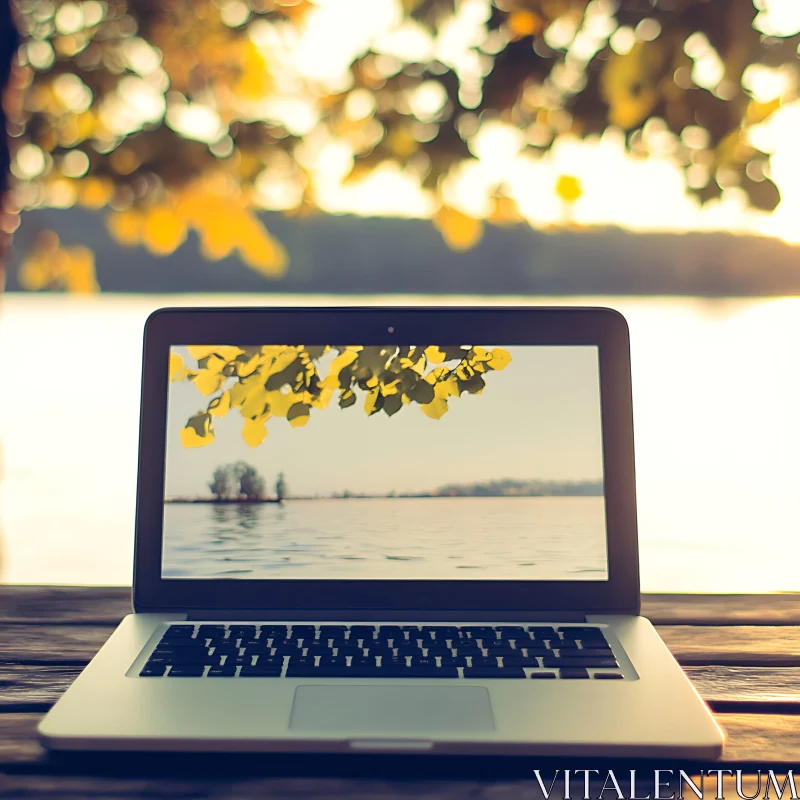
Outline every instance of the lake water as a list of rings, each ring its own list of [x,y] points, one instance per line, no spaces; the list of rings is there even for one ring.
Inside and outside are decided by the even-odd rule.
[[[749,591],[800,590],[800,490],[800,299],[718,300],[679,298],[594,297],[590,298],[530,298],[530,303],[606,305],[622,311],[631,328],[642,587],[647,591]],[[0,581],[30,583],[131,584],[142,324],[149,312],[162,305],[245,304],[279,305],[364,303],[364,297],[223,297],[7,295],[0,300],[0,363],[4,364],[0,402],[0,442],[3,448],[3,476],[0,485]],[[429,298],[436,303],[521,303],[525,298]],[[384,297],[388,304],[418,303],[420,298]]]
[[[163,573],[165,577],[425,579],[477,579],[604,580],[607,576],[603,497],[495,497],[491,498],[397,498],[290,500],[283,504],[246,504],[232,505],[167,503],[164,514],[165,543]]]

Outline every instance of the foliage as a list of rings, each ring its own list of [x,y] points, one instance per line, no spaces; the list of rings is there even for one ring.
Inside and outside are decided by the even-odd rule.
[[[287,496],[288,492],[284,474],[282,471],[278,476],[275,490],[277,499],[280,500],[284,499]]]
[[[482,394],[488,373],[505,368],[511,360],[510,354],[502,348],[488,349],[476,346],[316,346],[272,345],[259,346],[205,345],[188,347],[190,355],[198,361],[196,367],[188,367],[177,352],[170,355],[170,381],[191,381],[202,395],[211,397],[206,408],[188,420],[180,435],[184,448],[209,445],[215,438],[213,420],[237,408],[244,420],[242,432],[243,440],[252,447],[258,447],[268,435],[266,423],[271,417],[284,418],[293,428],[308,424],[313,409],[325,409],[335,397],[340,409],[347,409],[360,401],[357,392],[362,393],[363,408],[368,417],[382,412],[391,418],[405,406],[415,404],[430,419],[440,419],[448,410],[448,401],[465,393]],[[319,360],[330,351],[336,353],[324,378],[319,371]]]
[[[703,202],[720,195],[723,187],[740,186],[754,207],[771,211],[780,198],[769,176],[768,152],[753,132],[783,103],[796,97],[799,31],[781,26],[762,0],[379,0],[358,7],[366,20],[383,13],[381,26],[354,43],[345,33],[359,28],[340,6],[301,0],[88,0],[82,3],[15,0],[23,39],[16,85],[25,89],[21,100],[10,105],[18,207],[82,205],[108,211],[108,228],[122,245],[141,245],[157,256],[172,253],[194,230],[206,258],[217,259],[237,249],[245,263],[270,276],[285,269],[286,255],[255,214],[262,207],[297,214],[324,208],[332,177],[325,165],[338,164],[335,179],[353,185],[392,168],[416,179],[426,194],[428,213],[451,247],[468,248],[479,241],[485,219],[504,224],[522,219],[503,179],[491,186],[485,212],[463,207],[452,193],[452,179],[474,163],[480,136],[493,125],[516,131],[517,147],[534,158],[546,152],[561,135],[590,136],[615,126],[635,154],[670,153],[686,171],[688,188]],[[567,204],[576,201],[580,187],[567,179],[557,191]],[[768,97],[755,89],[765,76],[779,87]]]
[[[234,497],[243,497],[249,500],[264,499],[266,485],[263,477],[254,466],[243,461],[231,464],[218,466],[214,471],[212,480],[209,484],[209,489],[218,500]]]
[[[226,498],[231,495],[234,487],[234,483],[232,471],[230,467],[218,466],[214,471],[211,482],[209,484],[209,488],[213,495],[219,499]]]
[[[233,473],[239,482],[239,494],[249,500],[263,499],[265,495],[265,481],[256,468],[247,463],[240,461],[235,464],[233,468]]]

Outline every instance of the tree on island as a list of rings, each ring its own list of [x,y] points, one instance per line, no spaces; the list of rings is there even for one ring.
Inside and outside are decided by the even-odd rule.
[[[264,479],[254,466],[240,460],[233,466],[233,472],[239,481],[239,494],[249,500],[257,500],[264,499],[266,483]]]
[[[210,490],[217,500],[228,498],[233,494],[234,482],[232,472],[229,466],[218,466],[214,471],[211,482],[208,485]]]
[[[284,474],[283,472],[280,472],[277,479],[275,489],[277,501],[281,502],[285,498],[287,493],[287,489]]]

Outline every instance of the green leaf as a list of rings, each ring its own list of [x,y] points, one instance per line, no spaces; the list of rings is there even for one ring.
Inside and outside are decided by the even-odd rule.
[[[349,389],[345,389],[340,394],[339,401],[339,405],[341,409],[347,408],[355,404],[357,400],[355,393]]]

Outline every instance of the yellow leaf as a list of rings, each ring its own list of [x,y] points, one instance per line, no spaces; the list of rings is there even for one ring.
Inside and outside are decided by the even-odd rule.
[[[216,353],[208,357],[205,368],[211,372],[216,373],[220,373],[224,367],[226,363],[225,359],[218,357],[220,356]]]
[[[358,353],[354,350],[346,349],[337,356],[330,364],[328,375],[320,384],[324,387],[334,390],[339,387],[339,382],[338,377],[341,370],[355,361],[358,357]]]
[[[113,213],[107,218],[107,226],[112,235],[118,243],[127,246],[134,246],[139,244],[141,240],[143,217],[138,211],[131,209]]]
[[[254,448],[259,446],[263,442],[267,435],[267,429],[264,421],[256,421],[248,419],[246,420],[242,430],[242,436],[244,440],[250,447]]]
[[[433,419],[440,419],[448,410],[448,405],[445,399],[438,397],[430,403],[419,406],[425,415]]]
[[[242,415],[246,417],[254,417],[262,414],[267,403],[267,399],[268,393],[259,382],[253,382],[245,388],[245,394],[240,404],[238,401],[238,394],[237,390],[242,384],[231,388],[232,404],[240,406]]]
[[[184,223],[175,212],[164,207],[154,207],[147,211],[142,228],[142,239],[149,250],[158,255],[168,255],[174,252],[185,240],[187,231]]]
[[[508,351],[502,348],[496,347],[491,352],[492,357],[489,363],[494,370],[502,370],[512,361],[512,357]]]
[[[186,376],[188,372],[180,355],[176,353],[171,353],[169,363],[169,378],[170,382],[175,382],[183,380]]]
[[[465,214],[457,209],[447,206],[442,206],[433,218],[433,223],[441,233],[448,246],[454,250],[467,250],[474,246],[482,239],[483,225],[481,221]]]
[[[208,396],[220,389],[225,381],[225,376],[203,369],[195,377],[194,382],[201,394]]]
[[[571,204],[577,201],[583,195],[583,190],[581,182],[577,177],[570,175],[560,175],[556,182],[555,192],[565,202]]]
[[[445,353],[440,350],[437,346],[430,346],[425,350],[425,354],[429,361],[430,362],[436,364],[444,362],[446,357]]]
[[[226,391],[221,394],[220,397],[214,400],[209,404],[208,413],[214,416],[225,416],[231,408],[231,401],[230,392]]]
[[[302,416],[297,416],[288,421],[292,427],[302,427],[306,425],[310,419],[310,415],[304,415]]]
[[[286,251],[280,243],[271,236],[260,221],[253,217],[242,239],[238,241],[238,247],[241,255],[246,264],[255,270],[270,277],[278,277],[285,272],[287,261]]]
[[[205,436],[199,436],[194,427],[188,426],[180,430],[180,436],[182,443],[185,448],[194,448],[207,445],[214,441],[214,435],[212,431],[207,431]]]
[[[213,354],[219,350],[219,345],[206,346],[190,345],[187,348],[191,356],[196,359],[200,360]]]
[[[269,405],[269,410],[274,416],[281,417],[285,417],[289,410],[295,403],[304,401],[304,395],[291,392],[284,393],[279,390],[266,392],[266,401]]]
[[[380,387],[376,387],[368,392],[365,399],[364,409],[367,415],[371,415],[375,412],[375,408],[380,392]]]

